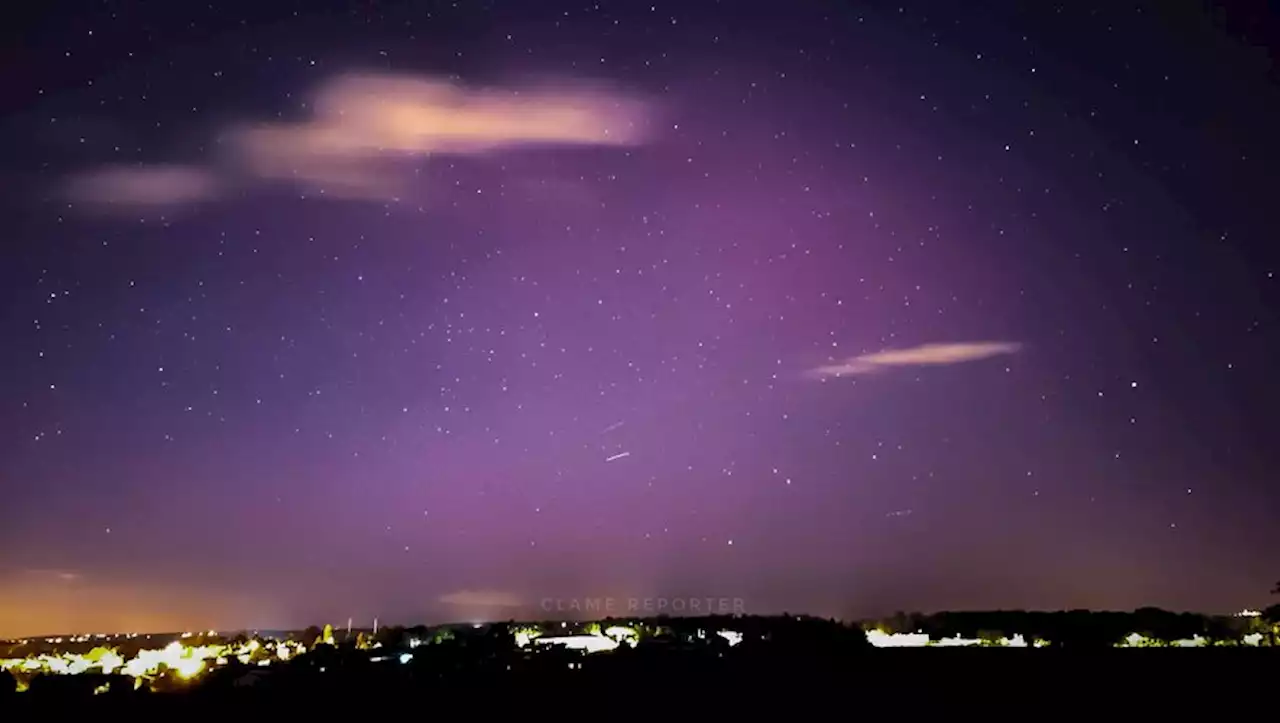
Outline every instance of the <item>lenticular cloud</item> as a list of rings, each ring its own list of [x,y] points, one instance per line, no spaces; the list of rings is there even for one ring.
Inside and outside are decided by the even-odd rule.
[[[1017,353],[1021,348],[1020,344],[1012,342],[986,342],[928,344],[905,349],[882,351],[850,358],[842,362],[817,367],[808,371],[811,377],[823,379],[827,378],[867,374],[895,367],[930,366],[950,365],[980,360],[992,357]]]

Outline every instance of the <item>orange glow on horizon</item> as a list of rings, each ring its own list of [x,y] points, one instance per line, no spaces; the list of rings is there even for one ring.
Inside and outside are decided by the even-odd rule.
[[[103,582],[72,574],[46,571],[27,571],[0,577],[0,639],[109,632],[163,633],[193,629],[204,630],[243,625],[246,620],[260,619],[265,609],[242,596],[223,591]]]

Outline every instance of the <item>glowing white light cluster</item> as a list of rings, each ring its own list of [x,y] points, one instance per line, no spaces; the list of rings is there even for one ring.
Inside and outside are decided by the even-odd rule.
[[[124,665],[124,673],[136,677],[140,677],[156,673],[162,665],[172,669],[182,678],[190,678],[200,673],[205,667],[207,660],[218,657],[218,650],[212,646],[186,647],[175,641],[161,650],[141,650],[137,656]]]
[[[518,630],[514,633],[514,637],[517,647],[523,648],[528,646],[531,642],[541,636],[541,632],[535,628],[523,628]],[[411,643],[411,647],[415,647]]]
[[[603,631],[603,635],[621,644],[625,644],[633,648],[639,643],[639,633],[635,628],[623,626],[611,626]]]
[[[878,648],[913,647],[965,647],[986,645],[998,647],[1024,648],[1029,647],[1046,647],[1048,643],[1039,639],[1030,644],[1023,635],[1019,634],[1009,638],[1000,638],[994,641],[962,638],[958,636],[933,640],[925,633],[895,633],[891,634],[873,629],[866,632],[867,641]]]
[[[930,639],[926,633],[899,633],[889,634],[882,631],[873,629],[866,632],[867,640],[874,646],[879,648],[902,647],[923,647],[929,645]]]
[[[580,650],[590,653],[609,651],[614,650],[619,647],[619,642],[600,635],[570,635],[572,636],[548,637],[538,637],[534,642],[547,645],[561,645],[569,649]]]
[[[982,641],[979,639],[965,639],[957,635],[950,638],[943,638],[932,642],[931,644],[938,647],[967,647],[981,645]]]
[[[106,674],[124,674],[140,681],[155,678],[164,667],[183,679],[193,679],[211,667],[225,665],[233,658],[247,664],[252,663],[256,654],[258,666],[268,665],[275,659],[284,660],[306,650],[292,643],[271,641],[264,643],[255,640],[236,646],[223,644],[198,646],[187,646],[176,640],[161,650],[151,649],[138,651],[131,659],[125,660],[115,648],[97,647],[84,654],[66,652],[57,655],[43,654],[22,658],[0,659],[0,669],[13,671],[20,674],[39,673],[71,675],[92,671],[99,671]],[[25,689],[23,675],[20,675],[19,689]]]
[[[1209,645],[1209,641],[1201,636],[1196,635],[1189,639],[1179,639],[1168,643],[1137,633],[1131,633],[1116,647],[1162,647],[1166,646],[1175,647],[1204,647]]]
[[[1008,647],[1023,648],[1029,647],[1027,642],[1022,634],[1017,634],[1011,638],[1004,639],[1005,643]]]
[[[727,641],[731,648],[742,642],[743,638],[743,634],[739,632],[727,630],[721,630],[718,634]]]

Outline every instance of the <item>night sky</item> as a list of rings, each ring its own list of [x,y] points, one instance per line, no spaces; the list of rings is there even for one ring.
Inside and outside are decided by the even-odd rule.
[[[1280,569],[1277,300],[1280,94],[1266,3],[1116,2],[608,2],[82,2],[48,2],[7,24],[0,66],[0,213],[0,635],[143,629],[282,627],[345,621],[433,622],[537,616],[541,599],[616,596],[741,597],[749,612],[797,611],[844,616],[959,608],[1165,607],[1226,613],[1262,603]]]

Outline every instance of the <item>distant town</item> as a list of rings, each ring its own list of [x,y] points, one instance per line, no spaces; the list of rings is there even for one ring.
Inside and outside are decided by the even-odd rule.
[[[741,615],[616,619],[588,622],[479,623],[425,627],[329,625],[296,631],[188,632],[169,634],[100,634],[22,639],[0,643],[0,691],[37,692],[43,688],[102,695],[124,691],[171,692],[189,690],[206,684],[236,689],[269,684],[281,671],[321,673],[356,666],[371,673],[449,661],[449,671],[475,666],[515,671],[552,662],[566,671],[580,670],[586,660],[603,655],[661,651],[722,657],[764,650],[774,654],[783,649],[822,650],[826,653],[884,648],[1033,648],[1056,649],[1143,648],[1275,648],[1280,631],[1280,611],[1275,607],[1220,616],[1170,612],[1149,607],[1131,612],[988,612],[900,613],[885,619],[847,622],[799,616],[756,617]]]

